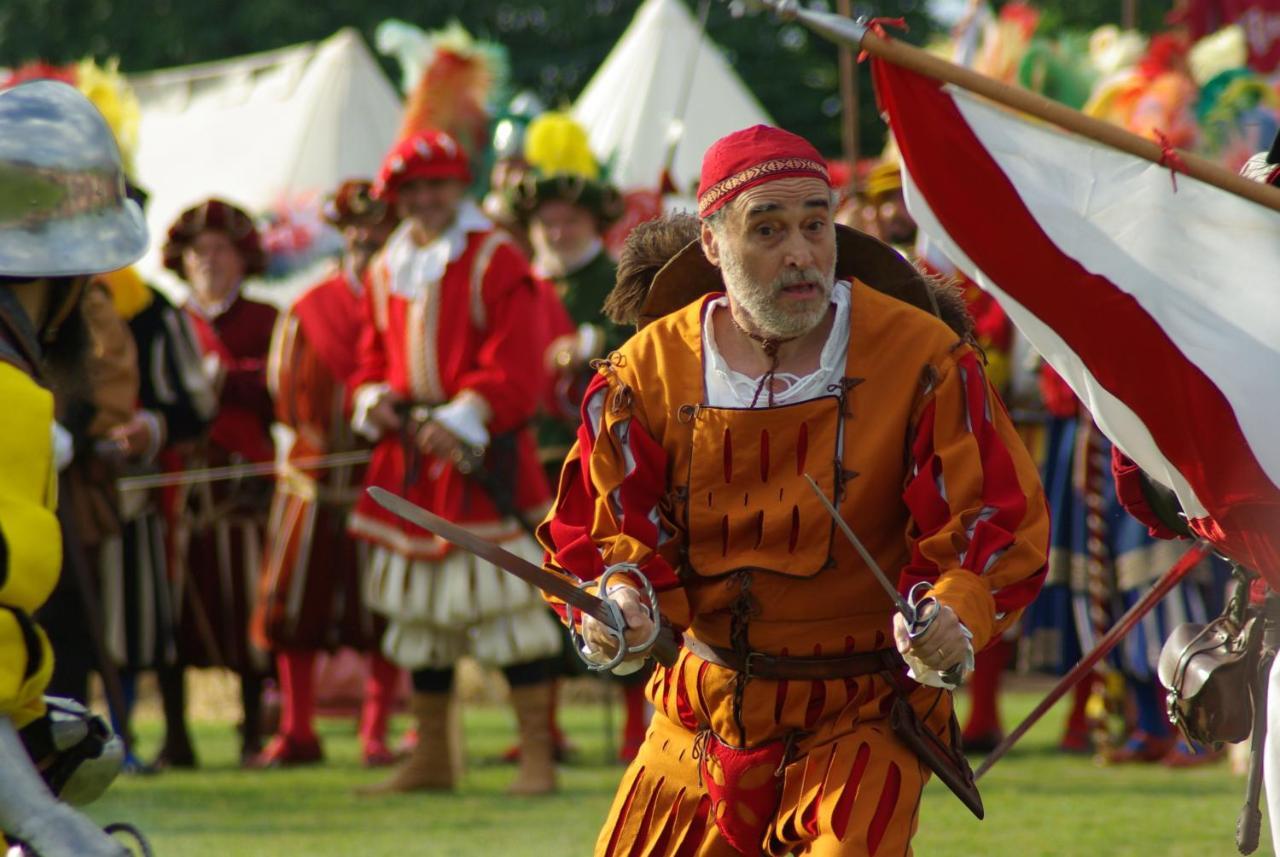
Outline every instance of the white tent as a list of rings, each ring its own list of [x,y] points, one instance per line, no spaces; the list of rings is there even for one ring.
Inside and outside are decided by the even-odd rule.
[[[141,109],[136,178],[150,195],[147,216],[153,246],[139,267],[147,278],[163,279],[159,252],[167,227],[183,209],[216,195],[258,214],[285,199],[329,192],[345,178],[372,177],[397,133],[402,111],[400,97],[355,29],[343,29],[327,40],[218,62],[130,75]]]
[[[611,53],[580,95],[572,111],[575,118],[587,129],[593,151],[603,162],[613,161],[613,179],[624,189],[657,186],[672,131],[682,123],[683,131],[673,166],[673,177],[682,189],[698,178],[703,153],[712,142],[733,130],[772,121],[711,40],[700,35],[698,25],[682,0],[646,0]],[[684,116],[677,116],[686,86],[691,86]]]

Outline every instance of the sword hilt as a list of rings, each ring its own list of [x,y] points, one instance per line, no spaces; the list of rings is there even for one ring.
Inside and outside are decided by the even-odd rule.
[[[629,656],[648,653],[664,666],[674,666],[680,645],[671,626],[663,622],[658,606],[656,593],[646,575],[634,563],[620,563],[608,567],[599,580],[583,582],[582,587],[594,586],[612,621],[602,622],[615,642],[618,651],[605,663],[593,663],[583,654],[588,648],[585,640],[577,629],[572,606],[566,604],[569,632],[576,649],[590,670],[603,672],[615,669]],[[635,645],[629,645],[626,640],[627,624],[617,603],[608,598],[608,583],[615,574],[626,574],[639,583],[639,590],[648,601],[647,607],[654,624],[653,630],[647,639]]]
[[[914,585],[908,593],[907,602],[912,613],[907,617],[909,625],[908,635],[913,642],[924,636],[940,613],[940,605],[928,592],[933,586],[925,580]],[[957,688],[963,679],[964,667],[963,661],[940,673],[949,688]]]

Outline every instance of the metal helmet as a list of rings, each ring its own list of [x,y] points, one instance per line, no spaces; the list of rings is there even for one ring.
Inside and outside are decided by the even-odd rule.
[[[106,121],[89,100],[73,87],[57,81],[38,80],[0,91],[0,275],[32,278],[100,273],[124,268],[138,259],[147,249],[148,236],[141,208],[126,196],[125,178],[117,143]]]
[[[70,698],[45,696],[46,714],[22,729],[21,737],[50,790],[64,801],[73,805],[85,805],[97,799],[121,772],[124,760],[124,744],[103,719],[95,715],[82,704]]]

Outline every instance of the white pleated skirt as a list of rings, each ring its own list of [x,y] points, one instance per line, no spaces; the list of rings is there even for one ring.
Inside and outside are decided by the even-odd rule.
[[[405,669],[441,669],[453,666],[465,654],[488,666],[499,668],[557,655],[561,652],[563,633],[538,590],[518,578],[462,550],[453,551],[440,561],[415,561],[384,547],[374,546],[364,581],[364,596],[368,608],[387,617],[389,624],[381,645],[385,656]],[[534,564],[541,564],[542,550],[531,537],[522,536],[502,546]]]

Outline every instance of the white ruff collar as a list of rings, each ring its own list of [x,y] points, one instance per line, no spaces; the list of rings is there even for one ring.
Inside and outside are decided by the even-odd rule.
[[[492,223],[469,198],[461,203],[453,223],[428,245],[418,246],[411,235],[412,223],[408,219],[396,229],[388,240],[384,252],[384,259],[389,275],[391,292],[410,300],[417,298],[427,286],[440,280],[449,264],[457,260],[467,248],[467,238],[470,233],[486,231],[493,228]]]

